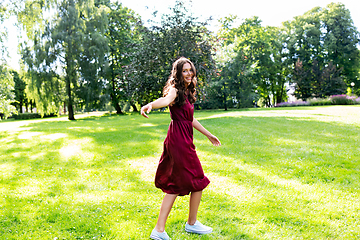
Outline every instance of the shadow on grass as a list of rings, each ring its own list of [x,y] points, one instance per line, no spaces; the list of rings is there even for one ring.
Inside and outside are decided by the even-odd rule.
[[[298,118],[280,117],[243,117],[205,119],[200,122],[209,129],[222,140],[222,148],[213,148],[205,141],[197,140],[198,151],[206,164],[205,171],[215,174],[215,182],[220,179],[225,178],[225,184],[233,187],[223,192],[234,198],[233,202],[238,202],[237,211],[246,212],[247,217],[257,222],[253,236],[266,236],[271,239],[310,238],[316,235],[319,239],[326,238],[355,238],[360,236],[357,226],[360,213],[359,190],[360,170],[359,166],[360,156],[360,128],[355,126],[338,124],[333,122],[323,122]],[[194,137],[201,139],[200,134]]]
[[[296,118],[278,117],[228,117],[201,120],[202,124],[221,139],[223,146],[215,149],[200,134],[195,134],[195,143],[206,172],[215,176],[209,188],[205,191],[199,215],[203,221],[214,227],[214,233],[203,237],[185,233],[183,228],[187,213],[187,197],[177,199],[166,229],[173,239],[276,239],[311,238],[315,236],[322,238],[336,238],[340,236],[356,236],[357,232],[352,231],[359,216],[358,204],[359,186],[359,128]],[[25,131],[13,133],[1,133],[5,147],[0,150],[0,163],[2,167],[1,194],[0,234],[9,239],[93,239],[147,239],[155,223],[162,198],[161,191],[155,188],[152,182],[143,178],[142,171],[129,165],[129,160],[159,158],[169,122],[169,115],[158,114],[145,121],[139,116],[115,116],[81,119],[74,122],[47,122],[28,124]]]
[[[278,117],[228,117],[224,118],[201,120],[207,128],[216,130],[216,134],[222,141],[222,148],[214,148],[209,144],[205,144],[201,145],[201,150],[227,157],[233,158],[235,163],[246,163],[256,165],[276,174],[283,177],[294,177],[306,183],[312,183],[320,181],[326,183],[332,183],[336,187],[343,188],[348,186],[355,189],[360,188],[360,181],[355,181],[359,175],[360,147],[360,128],[355,126],[340,126],[335,123],[302,120],[298,118]],[[196,136],[201,135],[197,133]]]

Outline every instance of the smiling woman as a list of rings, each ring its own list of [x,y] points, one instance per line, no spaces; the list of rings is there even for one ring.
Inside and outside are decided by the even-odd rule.
[[[212,232],[212,228],[202,225],[197,219],[197,214],[203,190],[207,187],[210,182],[204,173],[193,143],[193,127],[207,137],[214,146],[221,146],[220,141],[208,131],[193,117],[194,109],[193,104],[196,100],[195,95],[196,91],[195,89],[197,81],[196,74],[196,70],[192,62],[184,57],[180,57],[173,64],[170,76],[164,88],[164,97],[158,99],[146,105],[141,108],[141,113],[144,117],[148,118],[145,112],[149,113],[154,108],[160,108],[169,106],[172,121],[171,121],[166,138],[164,142],[164,149],[155,176],[155,186],[161,189],[165,194],[161,207],[157,223],[150,236],[151,239],[162,240],[166,240],[170,238],[165,231],[165,225],[171,209],[177,196],[190,195],[188,220],[185,225],[185,232],[201,234],[207,234]]]

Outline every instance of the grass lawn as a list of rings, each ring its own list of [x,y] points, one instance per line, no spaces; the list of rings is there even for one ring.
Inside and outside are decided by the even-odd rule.
[[[194,142],[205,173],[212,182],[204,191],[198,217],[200,221],[214,228],[213,234],[201,236],[186,233],[183,228],[187,217],[189,196],[178,197],[170,214],[166,229],[172,239],[360,239],[360,106],[327,106],[272,109],[255,109],[239,111],[199,111],[194,114],[202,124],[222,141],[222,146],[215,148],[201,133],[195,132]],[[76,121],[68,121],[64,118],[0,122],[0,239],[147,239],[156,222],[163,193],[152,184],[157,164],[160,157],[170,118],[168,113],[155,113],[146,119],[138,115],[111,116],[80,118]]]

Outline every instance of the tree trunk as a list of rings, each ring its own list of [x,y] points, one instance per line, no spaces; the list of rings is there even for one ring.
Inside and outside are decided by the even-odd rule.
[[[227,105],[226,101],[227,103],[226,98],[226,86],[224,82],[224,86],[223,84],[224,88],[223,97],[224,104],[224,108],[226,112],[227,110]]]
[[[224,107],[225,111],[227,111],[227,107],[226,98],[225,90],[223,96],[224,100],[223,98],[224,102]]]
[[[117,114],[123,114],[123,113],[120,106],[118,102],[113,102],[113,106],[115,107]]]
[[[111,94],[110,94],[113,107],[116,109],[117,114],[123,114],[123,113],[119,104],[118,100],[115,95],[115,75],[113,67],[114,69],[114,60],[112,60],[112,68],[111,66],[112,78],[111,80],[112,84],[112,90]],[[115,55],[116,57],[116,54]]]
[[[73,105],[71,93],[71,89],[70,76],[67,76],[66,85],[67,92],[68,98],[68,119],[71,120],[75,120],[74,116]]]
[[[132,109],[133,107],[133,112],[138,112],[138,110],[135,104],[133,103],[131,103]]]
[[[33,104],[33,100],[30,100],[30,112],[33,113],[33,107],[34,109]]]
[[[115,95],[113,91],[110,95],[111,97],[111,101],[113,106],[116,110],[116,113],[119,114],[123,114],[123,113],[119,104],[115,96],[113,95]]]

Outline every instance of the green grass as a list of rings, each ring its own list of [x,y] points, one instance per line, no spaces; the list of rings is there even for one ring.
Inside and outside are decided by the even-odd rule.
[[[184,228],[188,210],[188,196],[177,198],[165,228],[172,239],[360,239],[360,106],[328,106],[324,107],[306,107],[275,109],[257,109],[241,111],[202,111],[194,113],[200,122],[221,140],[223,146],[214,148],[204,136],[195,131],[194,141],[206,175],[210,178],[211,184],[204,191],[198,217],[200,221],[215,228],[212,234],[201,236],[185,233]],[[157,163],[160,157],[170,118],[168,113],[156,113],[145,119],[138,115],[95,117],[82,118],[71,122],[63,118],[23,121],[0,122],[0,239],[148,239],[156,221],[163,194],[153,183]]]

